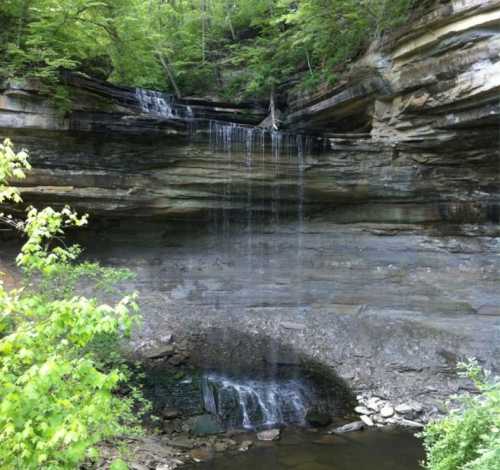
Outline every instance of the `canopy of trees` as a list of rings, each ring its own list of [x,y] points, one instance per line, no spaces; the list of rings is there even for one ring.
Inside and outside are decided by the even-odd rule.
[[[121,84],[169,90],[186,95],[207,90],[207,83],[212,84],[213,90],[232,96],[263,96],[278,83],[298,73],[304,86],[332,79],[334,67],[354,56],[373,39],[405,20],[414,0],[98,0],[3,0],[0,9],[0,73],[4,78],[24,76],[38,77],[48,82],[57,80],[59,69],[74,69]]]

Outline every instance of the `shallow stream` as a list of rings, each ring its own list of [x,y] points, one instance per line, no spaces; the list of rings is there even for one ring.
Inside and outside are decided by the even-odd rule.
[[[247,452],[234,454],[226,454],[209,461],[188,467],[191,470],[350,470],[416,470],[421,469],[420,463],[423,458],[423,450],[419,440],[409,433],[398,431],[382,431],[369,431],[338,435],[322,435],[315,433],[303,431],[286,431],[279,442],[257,442]]]

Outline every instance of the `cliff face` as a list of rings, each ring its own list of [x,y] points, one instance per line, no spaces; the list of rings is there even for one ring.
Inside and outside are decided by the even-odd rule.
[[[323,142],[313,141],[322,150],[306,156],[304,172],[305,203],[318,206],[369,204],[364,218],[416,221],[458,220],[496,220],[499,209],[498,152],[500,145],[500,34],[500,1],[461,0],[447,3],[412,23],[411,27],[378,45],[354,65],[338,87],[308,99],[290,97],[290,107],[285,122],[294,139],[297,132],[326,136]],[[29,147],[36,168],[24,189],[26,200],[65,201],[94,212],[136,216],[163,215],[196,215],[219,206],[241,208],[249,179],[262,200],[269,199],[271,185],[280,186],[282,200],[295,199],[293,187],[298,171],[286,158],[273,162],[273,135],[230,126],[211,129],[210,120],[257,125],[264,117],[264,110],[191,100],[174,104],[158,94],[113,86],[76,76],[68,76],[72,91],[73,111],[64,119],[35,88],[11,85],[0,96],[0,134],[12,136],[18,144]],[[261,160],[262,140],[266,148],[263,165],[248,172],[248,138],[256,159]],[[233,197],[221,203],[230,183]],[[292,153],[299,151],[294,141]],[[231,148],[231,162],[226,156]]]
[[[453,1],[429,13],[402,32],[371,51],[352,67],[350,74],[342,84],[325,95],[294,101],[295,110],[288,117],[288,124],[303,129],[321,128],[327,132],[342,130],[343,135],[333,135],[330,140],[332,151],[322,159],[323,166],[311,169],[314,186],[335,195],[345,193],[352,198],[399,207],[414,220],[497,220],[498,206],[498,158],[500,146],[500,37],[498,33],[500,5],[497,1]],[[324,176],[325,170],[330,176],[328,185]]]
[[[500,210],[500,1],[456,0],[440,6],[367,53],[336,88],[311,97],[290,97],[283,133],[252,126],[265,119],[266,110],[193,100],[175,102],[159,93],[116,87],[79,76],[68,76],[74,110],[63,118],[35,86],[9,84],[0,94],[0,134],[29,149],[35,169],[23,184],[23,198],[30,203],[67,204],[104,217],[126,220],[119,229],[97,231],[86,241],[90,255],[111,264],[127,265],[139,274],[133,286],[142,293],[145,324],[133,342],[142,354],[172,338],[182,344],[181,354],[170,357],[174,364],[187,360],[201,367],[216,368],[316,361],[331,367],[356,388],[368,388],[393,397],[418,396],[428,403],[464,386],[453,374],[458,359],[474,356],[495,369],[500,365],[500,250],[498,225]],[[151,225],[130,220],[154,216],[158,222]]]

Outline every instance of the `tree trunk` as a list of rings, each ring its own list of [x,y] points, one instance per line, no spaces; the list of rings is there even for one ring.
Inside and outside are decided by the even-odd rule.
[[[166,73],[171,84],[174,89],[175,96],[179,99],[183,98],[182,97],[180,90],[175,79],[175,77],[171,66],[168,57],[165,56],[158,52],[158,56],[161,63]]]

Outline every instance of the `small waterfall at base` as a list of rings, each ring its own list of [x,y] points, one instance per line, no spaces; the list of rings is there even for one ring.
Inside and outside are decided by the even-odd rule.
[[[203,398],[206,411],[216,416],[227,428],[242,428],[251,430],[269,428],[284,425],[293,425],[304,426],[306,422],[306,414],[314,399],[314,394],[310,387],[298,379],[269,380],[261,379],[240,379],[232,378],[216,373],[207,373],[203,378]]]

